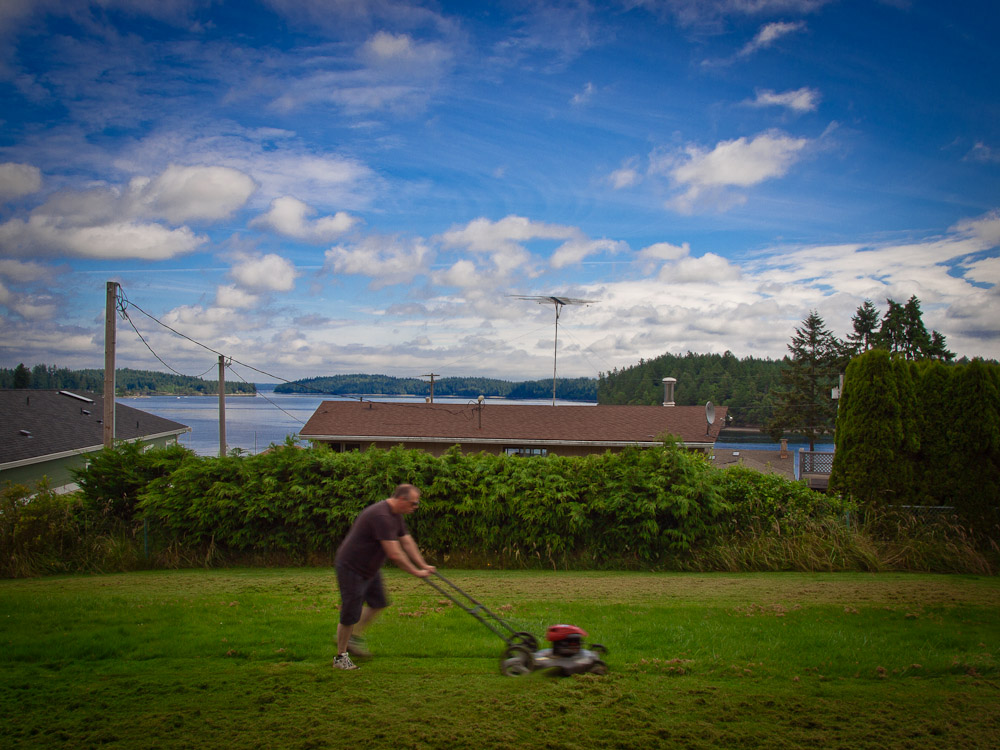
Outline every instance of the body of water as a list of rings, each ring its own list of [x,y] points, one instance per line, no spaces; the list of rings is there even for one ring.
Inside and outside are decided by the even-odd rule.
[[[278,394],[260,387],[257,396],[229,396],[226,400],[226,432],[228,449],[238,448],[255,455],[274,444],[282,444],[288,435],[296,435],[324,400],[354,400],[332,395]],[[116,401],[191,427],[191,431],[180,436],[178,441],[199,455],[219,455],[218,396],[155,396],[140,398],[120,398]],[[780,445],[764,435],[740,435],[736,438],[725,438],[716,443],[716,450],[779,450]],[[366,400],[411,403],[424,402],[422,397],[373,397]],[[488,403],[549,404],[552,400],[522,400],[490,399]],[[797,436],[789,440],[788,448],[797,454],[799,448],[809,449],[808,443]],[[469,404],[475,401],[459,398],[436,398],[435,403]],[[558,406],[590,406],[594,404],[556,400]],[[817,443],[816,450],[833,452],[833,443]]]
[[[324,400],[357,400],[333,395],[277,394],[258,386],[258,396],[227,396],[225,405],[227,446],[229,450],[238,448],[253,455],[267,449],[270,445],[283,443],[288,435],[296,435]],[[154,396],[135,398],[118,398],[117,402],[181,423],[191,428],[191,432],[179,436],[179,442],[199,455],[217,456],[219,452],[218,396]],[[408,403],[423,403],[424,397],[366,397],[366,400]],[[487,403],[550,404],[551,400],[521,400],[489,399]],[[475,401],[470,399],[437,397],[435,403],[469,404]],[[557,405],[568,406],[572,405],[585,406],[594,404],[556,400]]]

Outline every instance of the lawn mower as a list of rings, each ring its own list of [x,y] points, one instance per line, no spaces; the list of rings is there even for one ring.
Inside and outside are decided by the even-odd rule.
[[[423,579],[440,593],[474,617],[502,639],[507,644],[500,661],[500,672],[507,676],[517,676],[539,671],[558,676],[588,673],[603,675],[609,670],[602,658],[607,650],[600,644],[590,644],[588,648],[584,648],[583,640],[587,635],[586,631],[573,625],[561,624],[550,626],[546,633],[546,640],[551,644],[549,648],[538,650],[538,640],[529,632],[517,631],[502,618],[465,592],[437,571],[432,574],[440,583],[429,577]]]

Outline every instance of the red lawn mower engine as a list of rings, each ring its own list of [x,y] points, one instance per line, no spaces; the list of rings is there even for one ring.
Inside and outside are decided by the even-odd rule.
[[[588,673],[603,675],[607,673],[607,666],[601,657],[606,653],[606,649],[599,644],[591,644],[589,649],[584,648],[583,640],[587,635],[586,631],[573,625],[561,624],[549,627],[546,633],[546,638],[551,644],[551,648],[540,650],[532,653],[523,645],[513,645],[506,651],[501,663],[501,672],[506,675],[514,675],[543,670],[550,674],[561,676]]]

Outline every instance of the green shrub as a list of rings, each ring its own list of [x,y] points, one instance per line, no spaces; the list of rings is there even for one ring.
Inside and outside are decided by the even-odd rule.
[[[775,474],[767,474],[739,466],[726,469],[720,473],[719,487],[723,497],[730,507],[730,511],[726,514],[726,523],[720,526],[720,531],[774,531],[780,534],[792,531],[807,521],[832,519],[840,523],[846,523],[853,508],[853,503],[843,500],[839,495],[818,493],[810,489],[801,481],[790,480]]]
[[[44,479],[34,487],[6,482],[0,490],[0,574],[4,577],[23,577],[72,569],[75,549],[79,542],[82,530],[78,515],[79,499],[75,496],[56,495]]]
[[[74,477],[79,486],[85,508],[97,518],[106,520],[131,522],[134,518],[138,496],[152,479],[168,475],[183,461],[194,454],[188,449],[178,444],[160,448],[151,448],[139,442],[119,442],[92,455],[87,467],[73,471]]]

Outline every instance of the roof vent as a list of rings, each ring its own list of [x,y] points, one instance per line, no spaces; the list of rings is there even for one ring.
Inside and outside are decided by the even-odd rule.
[[[88,416],[91,414],[91,411],[86,409],[81,408],[81,414]]]
[[[71,392],[65,390],[61,390],[58,394],[82,401],[86,403],[94,403],[94,400]]]
[[[19,431],[20,435],[31,438],[33,436],[29,430],[22,429],[20,430]]]

